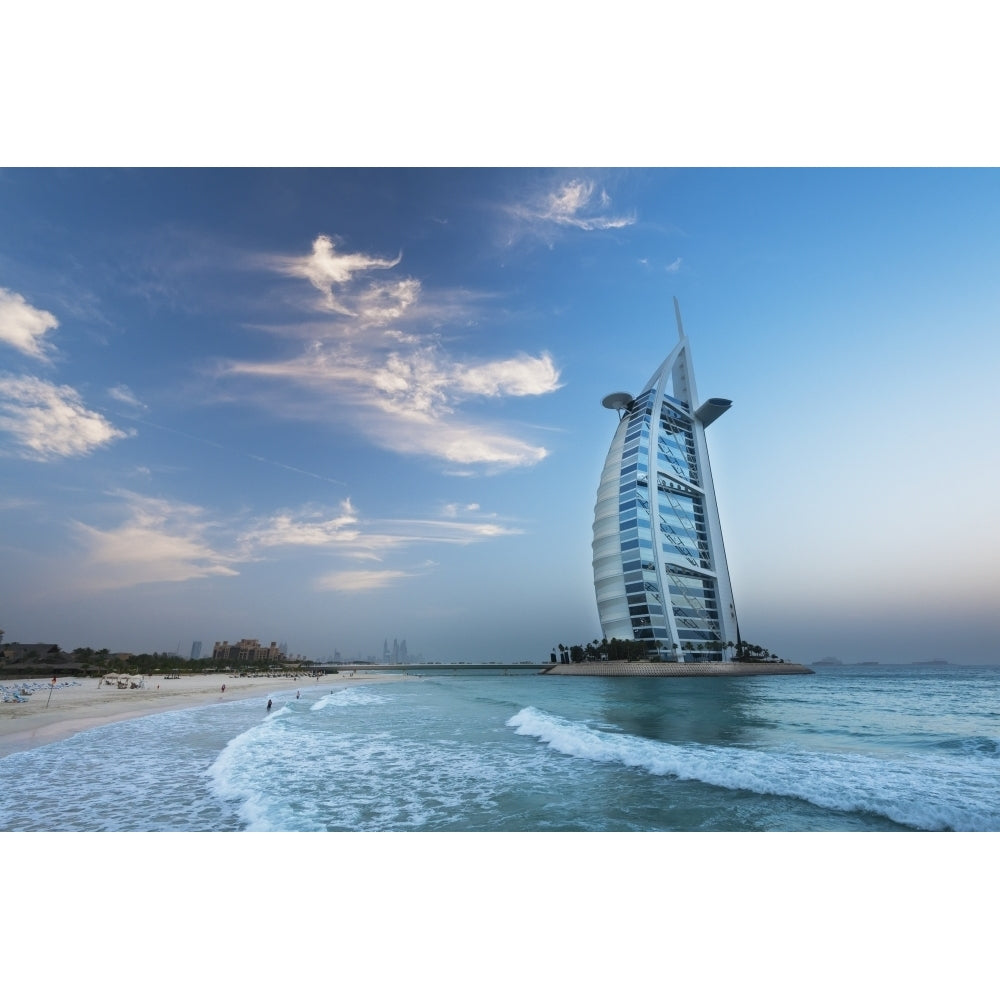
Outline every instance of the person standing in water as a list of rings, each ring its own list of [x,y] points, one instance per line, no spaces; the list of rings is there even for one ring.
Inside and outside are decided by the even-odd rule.
[[[270,711],[272,707],[272,701],[273,700],[269,699],[266,708],[267,712],[271,712]]]

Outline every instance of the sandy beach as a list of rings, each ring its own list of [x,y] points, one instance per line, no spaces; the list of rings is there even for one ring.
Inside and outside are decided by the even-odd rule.
[[[278,704],[300,691],[321,687],[328,689],[358,684],[386,683],[415,679],[402,674],[347,672],[318,677],[237,677],[224,673],[189,675],[168,679],[161,675],[144,677],[144,688],[122,689],[102,683],[98,678],[60,678],[54,690],[47,683],[22,703],[0,703],[0,757],[64,739],[82,731],[141,716],[207,704],[258,698],[265,704],[269,696]],[[38,687],[36,680],[3,679],[2,685],[9,690],[22,685]]]

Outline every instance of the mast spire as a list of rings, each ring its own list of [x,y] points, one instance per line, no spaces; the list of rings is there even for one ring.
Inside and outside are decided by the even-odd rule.
[[[684,331],[681,316],[679,305],[677,298],[674,295],[673,301],[677,327],[678,329],[679,339],[685,339]]]

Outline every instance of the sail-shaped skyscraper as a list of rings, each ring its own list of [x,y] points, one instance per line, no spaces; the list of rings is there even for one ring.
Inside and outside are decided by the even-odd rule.
[[[689,343],[684,332],[676,298],[677,343],[636,398],[624,392],[607,395],[602,404],[619,412],[619,422],[604,466],[595,509],[593,548],[594,582],[601,626],[605,637],[645,641],[650,654],[683,662],[718,660],[726,643],[738,641],[735,609],[706,444],[705,428],[730,407],[731,400],[714,398],[698,403]]]

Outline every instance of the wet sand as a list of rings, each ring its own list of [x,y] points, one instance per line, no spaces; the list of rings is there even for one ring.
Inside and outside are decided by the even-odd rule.
[[[416,679],[402,674],[346,672],[318,677],[235,677],[226,673],[191,675],[168,679],[161,675],[144,677],[144,688],[122,689],[102,683],[98,678],[60,678],[54,690],[47,683],[22,703],[0,703],[0,757],[64,739],[85,730],[141,716],[213,703],[259,698],[264,706],[269,696],[322,686],[327,689],[358,684],[384,683]],[[1,683],[9,690],[22,684],[37,686],[36,680],[4,679]]]

